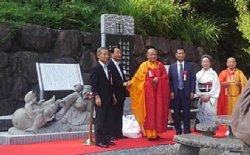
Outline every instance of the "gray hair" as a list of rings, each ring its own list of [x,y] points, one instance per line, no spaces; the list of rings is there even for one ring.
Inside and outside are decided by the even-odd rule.
[[[100,55],[102,50],[107,50],[107,51],[109,50],[105,47],[99,47],[97,50],[97,56]]]
[[[200,60],[202,61],[204,58],[208,58],[209,61],[212,62],[212,57],[210,55],[204,54],[206,55],[202,55]]]

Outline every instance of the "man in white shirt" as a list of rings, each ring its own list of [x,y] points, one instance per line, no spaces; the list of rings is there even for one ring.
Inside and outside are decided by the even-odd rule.
[[[127,85],[126,79],[124,74],[123,69],[121,65],[122,55],[122,51],[117,47],[111,49],[111,59],[108,64],[108,67],[111,72],[112,76],[113,86],[114,95],[115,93],[116,102],[113,106],[113,128],[111,133],[113,134],[112,137],[112,139],[117,139],[126,138],[128,137],[123,136],[122,129],[122,123],[123,109],[124,103],[126,96],[126,90],[125,86]]]
[[[97,53],[98,63],[92,68],[91,73],[91,78],[90,80],[95,101],[95,109],[96,113],[94,125],[95,135],[95,145],[99,147],[106,148],[107,148],[111,145],[115,145],[115,143],[111,141],[110,136],[111,138],[110,132],[112,129],[112,123],[113,123],[111,119],[112,113],[112,106],[114,102],[113,96],[112,77],[112,76],[107,67],[107,64],[109,60],[109,54],[108,49],[104,47],[101,47],[97,49]]]
[[[173,99],[174,118],[174,122],[176,133],[177,134],[182,134],[182,133],[186,134],[190,133],[190,112],[191,100],[193,99],[195,91],[195,85],[196,79],[194,70],[192,64],[189,62],[185,61],[185,50],[182,48],[178,48],[175,54],[177,61],[169,66],[169,72],[170,85],[171,93],[171,99]],[[181,109],[183,112],[184,129],[181,128]]]

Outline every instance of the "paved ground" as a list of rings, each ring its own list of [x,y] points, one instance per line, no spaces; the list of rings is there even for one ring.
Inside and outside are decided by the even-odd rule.
[[[109,151],[105,152],[88,154],[87,155],[123,155],[178,155],[175,150],[175,145],[157,145],[159,146],[145,147],[147,148],[130,149],[126,149],[113,151]],[[229,153],[218,150],[210,149],[201,149],[200,154],[201,155],[229,155]]]

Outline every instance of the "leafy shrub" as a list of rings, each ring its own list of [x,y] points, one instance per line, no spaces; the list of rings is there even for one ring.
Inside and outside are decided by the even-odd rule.
[[[248,0],[236,0],[235,3],[235,5],[239,13],[239,17],[237,19],[238,24],[239,24],[238,28],[242,33],[244,38],[247,39],[250,44],[250,1]],[[246,49],[245,49],[249,54],[250,52],[250,46]]]
[[[172,4],[172,0],[128,0],[129,5],[120,7],[120,9],[123,14],[134,16],[135,20],[135,25],[136,33],[138,34],[156,36],[175,39],[179,39],[196,44],[205,48],[208,52],[214,50],[218,43],[218,39],[220,38],[221,34],[221,26],[214,21],[217,21],[211,18],[200,17],[193,14],[191,9],[188,3],[180,5],[173,3]]]
[[[193,15],[188,3],[181,5],[173,3],[172,0],[97,0],[21,0],[17,1],[13,0],[3,0],[0,4],[0,22],[5,22],[17,25],[29,24],[40,25],[57,29],[77,29],[82,31],[95,32],[100,32],[100,18],[101,14],[108,13],[127,15],[134,16],[135,22],[135,33],[143,35],[158,36],[167,38],[178,39],[194,43],[197,45],[202,46],[210,51],[214,49],[217,44],[217,41],[220,36],[221,31],[219,26],[217,26],[213,19],[209,19]]]

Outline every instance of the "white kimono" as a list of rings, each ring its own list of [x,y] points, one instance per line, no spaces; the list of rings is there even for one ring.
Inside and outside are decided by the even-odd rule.
[[[196,92],[195,96],[198,97],[202,96],[203,95],[210,96],[210,100],[207,102],[202,102],[201,99],[199,99],[198,104],[198,109],[197,116],[196,116],[200,123],[212,122],[213,121],[213,117],[216,115],[217,111],[217,100],[219,96],[220,90],[220,85],[218,76],[216,72],[211,68],[208,70],[201,69],[196,75]]]

